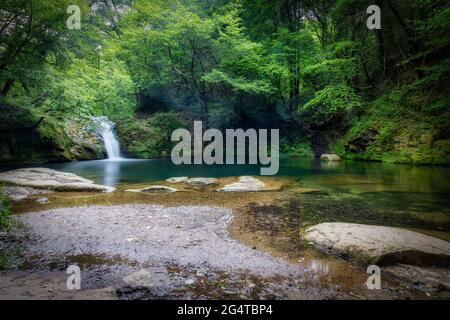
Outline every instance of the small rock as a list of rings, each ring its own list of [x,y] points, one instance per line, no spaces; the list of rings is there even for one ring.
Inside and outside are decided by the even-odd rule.
[[[260,180],[253,177],[245,176],[241,176],[243,177],[240,177],[238,182],[232,183],[225,186],[224,187],[217,190],[219,192],[249,192],[260,191],[264,189],[265,185],[265,183]]]
[[[218,180],[214,178],[191,178],[186,180],[187,183],[192,186],[207,186],[211,185],[216,184]]]
[[[172,188],[164,186],[156,185],[154,186],[152,186],[141,189],[130,189],[126,190],[126,192],[143,193],[167,193],[171,193],[176,192],[179,190]]]
[[[195,280],[193,279],[187,279],[185,282],[186,285],[191,285],[195,283]]]
[[[166,180],[167,182],[171,183],[175,183],[188,182],[186,181],[190,178],[188,177],[172,177],[174,178],[170,178]]]
[[[204,277],[206,274],[207,273],[203,270],[197,270],[196,275],[199,277]]]
[[[324,161],[340,161],[342,160],[338,155],[334,154],[325,154],[321,156],[321,160]]]
[[[36,204],[37,203],[41,205],[44,205],[49,203],[49,202],[48,198],[40,198],[36,200]]]

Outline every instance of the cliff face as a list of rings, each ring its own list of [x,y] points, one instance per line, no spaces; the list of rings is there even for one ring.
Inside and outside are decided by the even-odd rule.
[[[99,137],[92,131],[83,127],[81,122],[71,121],[62,121],[51,117],[43,116],[35,116],[28,109],[15,107],[1,104],[0,109],[2,113],[3,120],[0,124],[0,163],[27,163],[50,162],[59,162],[77,160],[86,160],[103,159],[105,153],[103,144]]]

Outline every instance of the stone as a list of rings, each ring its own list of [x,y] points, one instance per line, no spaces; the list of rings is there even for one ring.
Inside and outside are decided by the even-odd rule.
[[[49,203],[49,199],[44,197],[42,198],[40,198],[36,200],[36,203],[41,204],[39,205],[44,205]]]
[[[391,265],[398,263],[425,266],[433,266],[450,265],[450,242],[442,240],[415,232],[396,228],[344,223],[323,223],[306,230],[304,237],[306,241],[313,242],[315,246],[364,264]]]
[[[57,171],[52,169],[44,168],[27,168],[23,169],[19,169],[6,172],[0,173],[0,182],[7,183],[19,186],[53,190],[54,191],[71,192],[111,192],[115,191],[115,188],[94,184],[93,181],[86,179],[71,173]]]
[[[200,269],[196,271],[196,276],[200,277],[204,277],[206,275],[206,271],[202,269]]]
[[[334,154],[324,154],[321,156],[321,160],[324,161],[340,161],[342,160],[338,155]]]
[[[152,186],[141,189],[130,189],[126,190],[126,192],[145,193],[171,193],[176,192],[179,190],[172,188],[164,186],[156,185],[154,186]]]
[[[131,287],[134,288],[151,288],[155,285],[153,280],[152,279],[150,271],[146,269],[142,269],[137,272],[130,275],[126,277],[122,280],[126,285]]]
[[[260,191],[264,189],[265,187],[265,183],[260,180],[253,177],[247,176],[244,176],[240,177],[238,182],[232,183],[225,186],[224,187],[217,190],[219,192],[251,192]]]
[[[186,180],[187,183],[192,186],[207,186],[216,184],[218,180],[214,178],[191,178]]]
[[[31,192],[27,189],[29,188],[21,187],[3,187],[2,191],[11,201],[18,202],[23,200],[29,197]]]
[[[48,190],[40,190],[32,188],[26,187],[20,187],[8,186],[2,188],[2,192],[8,196],[12,201],[17,202],[21,201],[28,198],[29,196],[52,193],[52,191]]]
[[[172,177],[174,178],[170,178],[166,180],[167,182],[172,183],[177,183],[188,182],[186,181],[190,178],[188,177]]]

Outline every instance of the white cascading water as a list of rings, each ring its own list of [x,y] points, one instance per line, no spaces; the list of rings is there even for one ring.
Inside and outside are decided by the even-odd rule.
[[[99,132],[104,142],[105,147],[109,160],[118,160],[122,159],[120,152],[120,146],[118,141],[114,133],[114,124],[106,117],[97,117],[92,119],[98,126]]]

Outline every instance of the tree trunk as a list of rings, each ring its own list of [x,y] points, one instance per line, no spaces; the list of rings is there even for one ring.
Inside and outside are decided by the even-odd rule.
[[[10,78],[8,79],[7,79],[0,94],[0,96],[5,97],[7,97],[6,96],[12,87],[13,83],[14,83],[15,79]]]

